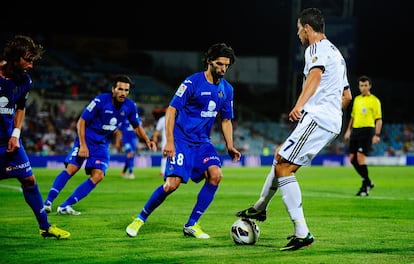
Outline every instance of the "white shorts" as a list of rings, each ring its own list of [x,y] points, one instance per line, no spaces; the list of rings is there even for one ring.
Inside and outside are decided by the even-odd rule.
[[[331,142],[336,138],[338,134],[329,131],[321,127],[305,112],[295,128],[283,144],[278,153],[285,159],[290,162],[294,164],[302,166],[305,165],[310,165],[312,160],[320,151],[323,148]]]

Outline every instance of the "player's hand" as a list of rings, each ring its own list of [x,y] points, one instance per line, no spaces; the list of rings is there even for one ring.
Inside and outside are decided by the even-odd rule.
[[[236,162],[240,160],[241,156],[241,154],[236,148],[232,147],[233,148],[229,148],[228,151],[229,156],[232,158],[233,162]]]
[[[157,152],[157,144],[153,141],[149,141],[147,144],[148,148],[155,152],[156,150]]]
[[[89,156],[89,150],[87,146],[80,145],[82,146],[79,147],[78,156],[84,158],[88,158]]]
[[[20,146],[19,139],[15,137],[10,137],[10,139],[9,139],[7,148],[6,152],[13,152],[17,150],[17,149],[21,147]]]
[[[291,111],[288,116],[289,117],[289,121],[294,122],[299,121],[301,119],[303,111],[302,107],[295,106]]]
[[[166,145],[164,147],[163,152],[163,156],[166,157],[172,158],[174,157],[176,153],[175,144],[173,142],[169,142],[167,141]]]

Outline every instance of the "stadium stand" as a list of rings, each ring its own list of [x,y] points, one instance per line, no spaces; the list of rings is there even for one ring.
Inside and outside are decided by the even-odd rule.
[[[146,128],[150,131],[154,130],[155,121],[151,114],[154,107],[160,107],[166,105],[174,92],[176,84],[169,84],[157,77],[137,73],[132,69],[100,59],[92,59],[78,56],[74,53],[63,51],[52,50],[45,61],[38,65],[33,76],[34,82],[27,113],[28,117],[23,130],[31,131],[24,138],[28,153],[45,155],[54,154],[65,154],[71,143],[76,132],[75,123],[80,111],[93,95],[108,90],[111,74],[122,73],[129,73],[139,89],[133,90],[132,97],[144,108],[143,112]],[[266,153],[273,154],[273,149],[284,140],[292,129],[292,125],[281,120],[277,122],[266,120],[266,118],[243,118],[243,114],[239,114],[235,122],[235,143],[244,154],[259,155]],[[382,156],[391,156],[414,153],[414,124],[392,124],[384,123],[381,142],[373,147],[373,155]],[[323,150],[320,154],[347,154],[347,144],[343,141],[342,137],[338,137],[334,142]],[[219,153],[225,153],[224,141],[218,129],[214,129],[211,136]]]

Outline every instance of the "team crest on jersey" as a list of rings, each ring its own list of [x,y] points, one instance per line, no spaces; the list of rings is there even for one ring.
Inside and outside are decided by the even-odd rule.
[[[318,59],[318,57],[316,56],[312,58],[312,63],[315,63]]]
[[[186,85],[182,83],[177,90],[175,94],[180,97],[182,97],[182,95],[183,95],[187,88],[187,87]]]
[[[224,95],[223,91],[219,91],[218,96],[220,98],[222,98]]]

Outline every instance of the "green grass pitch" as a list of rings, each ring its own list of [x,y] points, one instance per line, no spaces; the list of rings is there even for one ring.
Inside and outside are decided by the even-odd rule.
[[[0,263],[223,263],[227,264],[236,263],[371,263],[375,264],[414,263],[414,167],[392,167],[372,166],[368,169],[375,186],[368,197],[355,197],[361,182],[352,167],[326,167],[314,166],[301,168],[297,174],[303,197],[303,206],[308,225],[316,240],[310,247],[292,252],[282,252],[278,249],[287,243],[286,236],[293,234],[293,226],[284,208],[279,191],[268,207],[268,219],[264,222],[257,222],[261,231],[259,241],[253,246],[235,245],[229,235],[231,225],[236,220],[235,213],[252,205],[258,198],[262,185],[270,167],[242,168],[223,167],[224,175],[214,201],[201,219],[201,226],[212,238],[203,240],[183,236],[182,229],[191,211],[201,184],[189,183],[180,187],[153,213],[135,238],[128,237],[125,232],[126,227],[143,206],[154,189],[162,183],[162,177],[158,176],[159,168],[135,168],[136,180],[121,179],[120,169],[109,169],[106,177],[91,194],[73,207],[83,214],[78,216],[57,215],[55,211],[57,206],[73,192],[74,188],[87,177],[82,170],[70,180],[56,200],[49,218],[50,222],[71,232],[72,236],[69,240],[44,239],[39,235],[37,223],[32,212],[25,202],[16,179],[0,180]],[[54,179],[60,170],[39,168],[34,169],[44,199]]]

